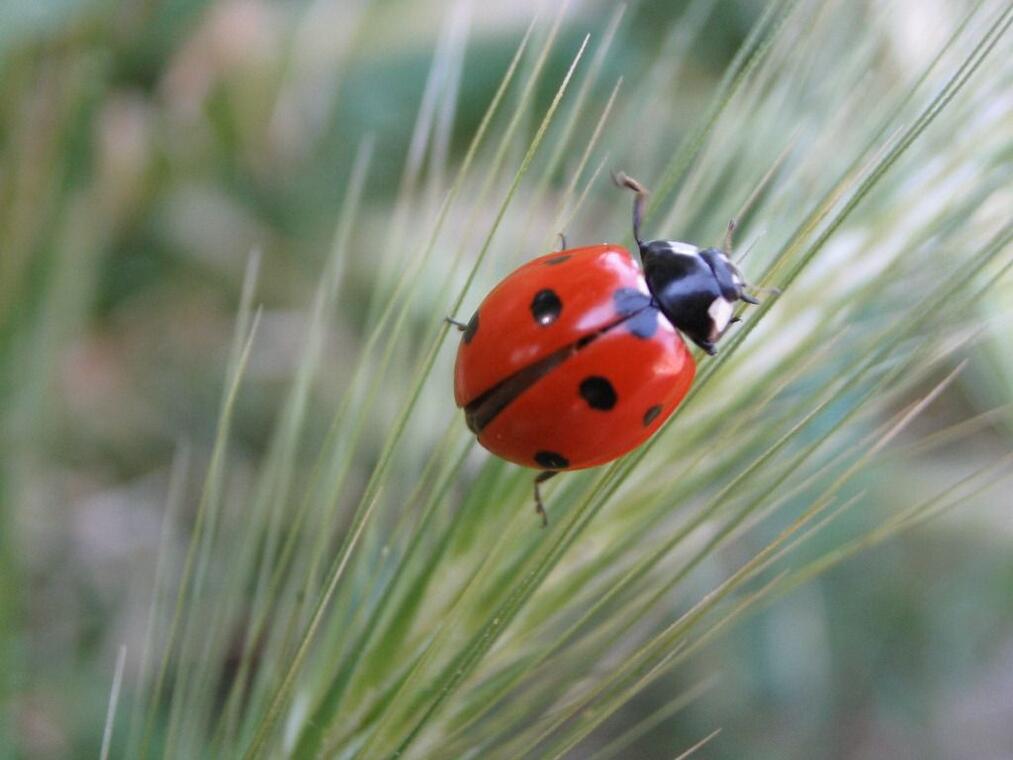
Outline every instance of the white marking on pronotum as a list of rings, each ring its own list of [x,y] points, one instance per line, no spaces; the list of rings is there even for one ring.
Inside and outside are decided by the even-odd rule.
[[[732,303],[722,297],[718,297],[712,303],[708,309],[708,313],[712,323],[711,340],[716,340],[723,332],[728,325],[733,312],[733,308]]]
[[[691,256],[697,256],[700,250],[697,246],[687,243],[675,241],[666,241],[668,247],[673,253]]]

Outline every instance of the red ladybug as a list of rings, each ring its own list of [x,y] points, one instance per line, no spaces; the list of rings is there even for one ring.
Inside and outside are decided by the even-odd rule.
[[[504,459],[543,471],[535,478],[535,508],[546,522],[538,485],[561,471],[586,468],[612,461],[640,445],[657,430],[690,390],[696,365],[679,332],[710,354],[731,321],[735,302],[759,303],[744,292],[745,281],[723,250],[663,240],[644,242],[640,236],[640,223],[646,192],[638,182],[620,174],[615,181],[634,191],[633,230],[643,264],[643,272],[627,250],[615,244],[603,244],[554,252],[530,261],[506,277],[489,294],[466,325],[454,322],[463,332],[455,367],[455,401],[464,411],[467,424],[485,448]]]

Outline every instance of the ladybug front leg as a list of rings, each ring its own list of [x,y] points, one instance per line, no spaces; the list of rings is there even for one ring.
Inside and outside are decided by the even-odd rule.
[[[547,527],[548,523],[547,514],[544,508],[539,486],[546,481],[557,475],[559,471],[553,470],[540,472],[534,479],[534,488],[535,510],[537,514],[541,516],[543,524],[542,527]]]

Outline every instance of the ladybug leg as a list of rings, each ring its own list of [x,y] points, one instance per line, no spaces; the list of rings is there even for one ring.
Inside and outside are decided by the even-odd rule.
[[[749,304],[755,305],[759,305],[761,302],[753,296],[746,293],[745,290],[751,290],[755,292],[766,293],[776,296],[781,295],[781,290],[773,287],[760,287],[747,283],[741,271],[733,262],[729,261],[730,267],[739,280],[740,292],[739,299]],[[736,222],[733,218],[728,225],[725,241],[725,251],[727,255],[731,256],[731,236],[736,226]]]
[[[747,284],[743,286],[755,292],[766,293],[775,296],[779,296],[782,292],[779,288],[773,287],[763,287]]]
[[[613,172],[612,175],[613,180],[616,185],[632,190],[635,194],[633,213],[633,231],[635,240],[639,248],[643,249],[644,245],[640,233],[640,228],[648,191],[641,183],[622,172]]]
[[[745,288],[756,292],[769,294],[775,296],[781,295],[781,290],[777,288],[760,287],[747,284],[743,284],[743,290],[739,296],[740,300],[753,305],[759,305],[761,302],[756,298],[746,293]]]
[[[568,247],[565,232],[557,232],[557,234],[560,240],[560,250],[567,250]]]
[[[445,317],[445,321],[455,327],[460,331],[465,331],[468,327],[466,323],[461,322],[450,317]]]
[[[547,516],[541,496],[539,486],[546,481],[558,474],[558,471],[552,470],[540,472],[534,479],[534,488],[535,510],[537,514],[541,516],[543,529],[548,525],[548,521]]]

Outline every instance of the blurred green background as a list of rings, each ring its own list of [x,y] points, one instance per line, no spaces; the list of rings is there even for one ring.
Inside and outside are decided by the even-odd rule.
[[[262,330],[235,415],[230,469],[242,480],[260,458],[297,359],[299,339],[361,139],[371,133],[376,150],[359,213],[375,231],[390,223],[434,49],[453,5],[449,1],[87,0],[5,0],[0,3],[0,635],[0,758],[96,757],[118,646],[136,652],[145,621],[173,453],[185,443],[198,470],[213,442],[229,343],[248,257],[261,251]],[[1013,758],[1013,505],[1007,487],[988,494],[831,572],[737,627],[693,660],[697,677],[717,676],[703,698],[645,734],[628,757],[673,757],[718,725],[724,730],[701,756],[736,758]],[[919,425],[926,432],[1000,408],[957,443],[942,446],[870,487],[900,503],[1010,447],[1010,286],[1008,281],[984,312],[998,335]],[[538,2],[477,3],[446,152],[450,165],[459,160]],[[313,388],[320,405],[334,404],[363,339],[370,299],[390,292],[396,274],[370,237],[357,232],[323,361],[332,384]],[[698,113],[762,9],[761,2],[718,2],[676,99],[679,113]],[[667,26],[684,11],[684,2],[633,2],[606,62],[607,79],[643,66],[661,51]],[[950,8],[939,3],[899,3],[895,67],[932,54],[918,47],[920,13],[946,23]],[[606,26],[612,3],[576,3],[562,31],[566,51],[578,44],[584,27]],[[615,724],[632,722],[669,698],[674,683],[663,678],[621,710]],[[538,98],[543,108],[569,61],[558,54]],[[185,535],[175,535],[169,556],[185,551]],[[323,436],[325,417],[308,422]]]

